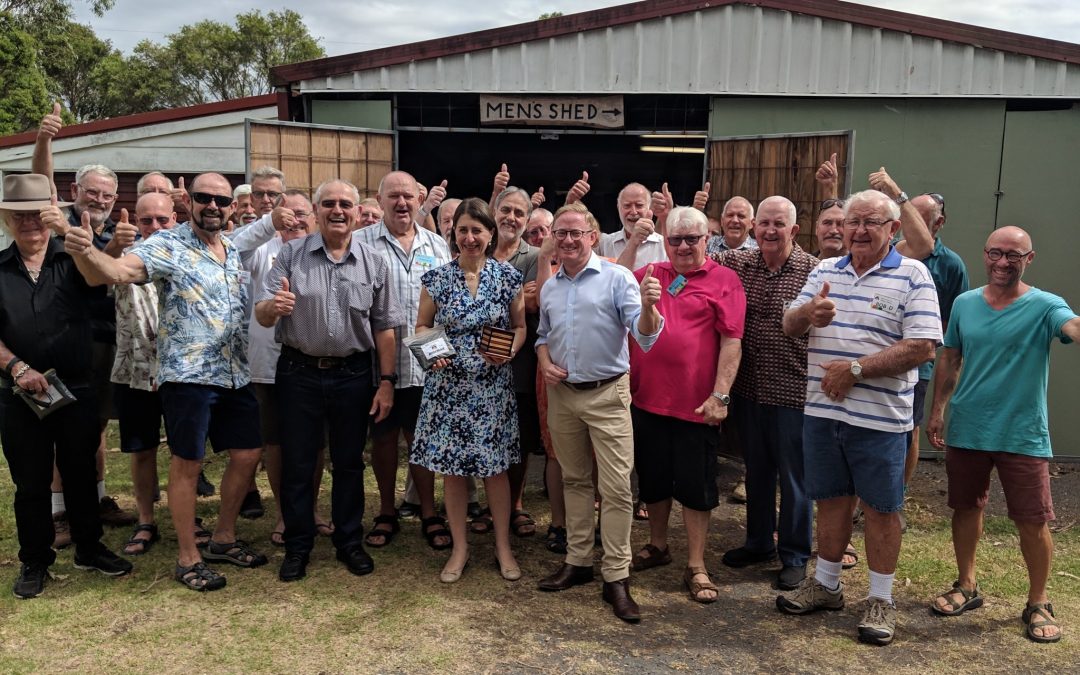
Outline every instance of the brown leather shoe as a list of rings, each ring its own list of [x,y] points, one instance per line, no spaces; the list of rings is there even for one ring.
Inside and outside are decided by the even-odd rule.
[[[544,591],[559,591],[566,590],[574,586],[591,582],[594,578],[594,572],[592,567],[577,566],[565,563],[556,573],[538,582],[538,589]]]
[[[629,588],[629,577],[615,582],[604,582],[603,586],[602,597],[604,601],[612,605],[614,615],[625,622],[636,623],[640,620],[640,611],[638,606],[631,596]]]

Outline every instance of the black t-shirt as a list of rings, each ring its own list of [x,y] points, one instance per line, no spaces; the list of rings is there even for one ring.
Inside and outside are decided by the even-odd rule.
[[[105,286],[93,288],[87,285],[72,259],[63,249],[62,239],[52,238],[49,243],[37,283],[31,282],[15,243],[0,253],[0,340],[18,357],[40,373],[54,367],[61,380],[75,386],[86,383],[90,377],[92,354],[91,305],[106,296]]]
[[[94,341],[105,344],[115,344],[116,339],[115,304],[115,299],[111,293],[101,293],[94,301],[91,307],[91,316]],[[106,246],[113,238],[115,231],[115,222],[110,218],[106,219],[101,233],[95,233],[93,239],[94,246],[99,250],[104,250]],[[69,224],[73,227],[81,227],[81,220],[75,213],[72,207],[68,212]]]

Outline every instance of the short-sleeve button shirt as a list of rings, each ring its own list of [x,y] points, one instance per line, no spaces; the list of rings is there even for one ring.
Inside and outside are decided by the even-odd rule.
[[[203,241],[197,237],[189,222],[160,233],[134,246],[131,252],[142,260],[150,278],[161,281],[159,329],[157,341],[159,362],[158,383],[172,382],[211,385],[227,388],[240,388],[251,382],[247,357],[248,317],[247,313],[248,289],[236,246],[226,238],[221,238],[226,254],[225,262],[220,261]]]

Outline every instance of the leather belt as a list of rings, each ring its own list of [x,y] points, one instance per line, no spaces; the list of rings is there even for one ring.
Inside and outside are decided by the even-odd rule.
[[[369,351],[356,352],[346,357],[320,357],[309,355],[288,345],[282,345],[282,355],[292,360],[311,367],[324,370],[329,369],[336,369],[352,365],[362,364],[369,361]]]
[[[564,380],[562,383],[576,390],[591,390],[596,389],[611,383],[619,379],[625,375],[625,372],[602,380],[588,382],[572,383]]]

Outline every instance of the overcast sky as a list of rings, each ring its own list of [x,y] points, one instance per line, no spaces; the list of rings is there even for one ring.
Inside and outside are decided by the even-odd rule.
[[[329,55],[361,51],[535,20],[543,12],[560,11],[567,14],[620,4],[601,0],[548,0],[543,3],[507,0],[491,5],[480,5],[472,0],[413,0],[409,2],[386,0],[306,0],[302,6],[307,26]],[[867,1],[860,3],[981,26],[1076,43],[1080,42],[1080,13],[1077,0],[895,0],[889,2]],[[143,0],[117,0],[114,8],[101,18],[95,17],[88,10],[89,2],[74,0],[78,20],[91,26],[101,38],[109,40],[126,53],[143,38],[163,43],[167,34],[186,24],[209,18],[230,23],[235,15],[256,8],[265,12],[298,6],[270,0],[218,0],[212,3],[194,2],[175,3],[147,2]],[[486,15],[476,12],[478,5],[489,9]]]

